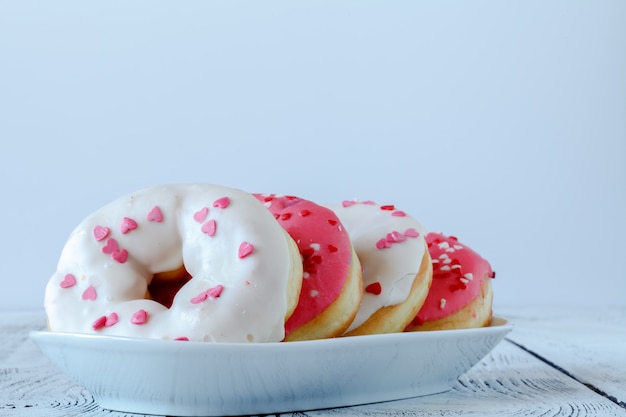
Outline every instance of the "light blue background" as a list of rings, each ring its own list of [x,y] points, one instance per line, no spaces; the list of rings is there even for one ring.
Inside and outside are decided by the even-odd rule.
[[[44,288],[69,232],[89,213],[116,197],[149,185],[176,182],[212,182],[252,191],[294,194],[326,204],[357,197],[392,204],[414,215],[428,228],[456,235],[488,258],[496,271],[496,305],[624,305],[626,274],[626,2],[622,1],[345,1],[90,2],[0,1],[0,175],[2,188],[0,210],[0,310],[41,308]]]

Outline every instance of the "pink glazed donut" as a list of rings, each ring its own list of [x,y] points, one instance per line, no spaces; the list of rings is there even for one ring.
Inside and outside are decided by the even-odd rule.
[[[426,238],[433,265],[433,281],[425,302],[413,321],[405,329],[411,331],[473,328],[487,326],[491,323],[493,294],[490,278],[495,278],[495,273],[488,262],[472,249],[458,241],[456,237],[431,232],[427,234]]]
[[[118,199],[91,214],[72,232],[61,254],[57,267],[46,288],[45,303],[49,329],[58,332],[73,332],[148,338],[227,342],[278,342],[284,339],[284,324],[295,308],[301,287],[302,265],[296,244],[257,199],[245,191],[209,184],[180,184],[148,188]]]
[[[356,315],[363,292],[360,264],[347,233],[338,218],[331,210],[304,199],[293,196],[278,196],[274,194],[254,194],[265,205],[296,243],[302,256],[303,268],[302,286],[297,307],[285,325],[286,341],[321,339],[339,336],[346,330]]]

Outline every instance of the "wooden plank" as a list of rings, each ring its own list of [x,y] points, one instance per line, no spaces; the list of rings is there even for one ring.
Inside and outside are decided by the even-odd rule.
[[[363,416],[418,416],[514,416],[518,415],[565,416],[626,416],[626,411],[618,406],[509,342],[503,341],[493,352],[460,378],[452,390],[441,394],[404,400],[362,406],[288,414],[284,416],[323,416],[328,415]],[[0,313],[0,416],[7,417],[40,416],[53,417],[79,414],[88,417],[140,417],[134,414],[111,412],[98,407],[90,393],[59,372],[41,353],[28,336],[28,331],[44,328],[45,322],[40,315],[8,317]]]
[[[626,409],[626,307],[597,310],[587,310],[567,308],[511,309],[502,314],[514,323],[514,329],[508,337],[520,346],[615,402]]]

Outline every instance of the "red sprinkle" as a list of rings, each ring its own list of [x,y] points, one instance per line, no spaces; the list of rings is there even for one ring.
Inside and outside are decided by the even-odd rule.
[[[93,232],[94,237],[96,241],[100,241],[104,239],[109,235],[110,231],[109,227],[104,227],[98,225],[94,227]]]
[[[216,232],[216,220],[212,219],[207,222],[201,227],[201,231],[209,236],[214,236]]]
[[[157,222],[159,223],[163,221],[163,215],[161,210],[158,206],[154,206],[148,213],[147,216],[147,220],[153,222]]]
[[[338,251],[338,248],[330,244],[329,243],[328,248],[329,252],[333,253]]]
[[[95,330],[97,330],[105,326],[107,319],[107,317],[105,316],[101,316],[92,323],[92,328]]]
[[[148,315],[148,314],[145,310],[141,309],[140,309],[132,315],[131,319],[131,323],[139,325],[143,324],[147,321]]]
[[[173,340],[178,341],[189,341],[189,338],[187,337],[176,337],[178,338],[174,338]]]
[[[254,250],[254,246],[251,244],[247,242],[242,242],[239,247],[238,252],[238,257],[242,259],[251,254]]]
[[[390,211],[395,210],[395,206],[393,205],[383,205],[379,207],[381,208],[379,209],[384,210]]]
[[[127,217],[124,217],[121,224],[120,229],[122,234],[126,234],[130,231],[137,229],[138,225],[136,221]]]
[[[304,209],[300,211],[299,214],[301,217],[305,217],[311,214],[311,211],[307,209]]]
[[[285,221],[291,218],[292,214],[290,213],[283,213],[280,217],[281,220]]]
[[[365,289],[366,292],[376,295],[380,295],[382,291],[382,288],[380,282],[374,282],[374,283],[367,285]]]
[[[63,288],[69,288],[75,285],[76,283],[76,279],[74,275],[72,274],[66,274],[64,278],[60,283],[60,287]]]
[[[332,226],[333,226],[337,225],[338,221],[333,219],[328,219],[328,223]]]

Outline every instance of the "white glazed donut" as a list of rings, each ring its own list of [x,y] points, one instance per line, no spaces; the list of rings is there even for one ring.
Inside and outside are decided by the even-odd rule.
[[[254,342],[276,342],[284,339],[284,323],[296,306],[301,285],[302,267],[297,246],[263,205],[250,194],[243,191],[209,184],[181,184],[148,188],[118,199],[88,216],[71,234],[61,254],[56,271],[46,286],[45,305],[50,331],[90,333],[137,337],[202,341]],[[170,308],[150,298],[151,284],[158,280],[171,280],[176,292]]]
[[[335,212],[346,229],[357,253],[363,270],[364,295],[355,319],[347,330],[346,335],[401,332],[414,317],[426,298],[432,279],[432,266],[424,237],[425,229],[416,219],[390,205],[378,205],[371,201],[358,202],[354,201],[345,201],[340,205],[329,206]]]

